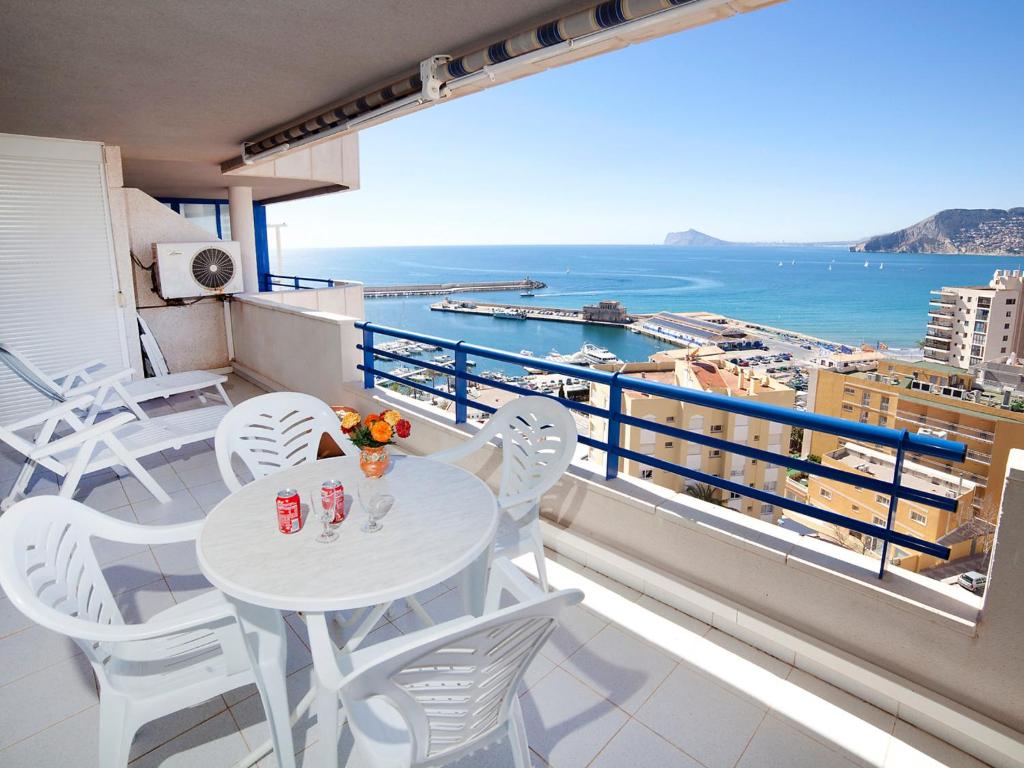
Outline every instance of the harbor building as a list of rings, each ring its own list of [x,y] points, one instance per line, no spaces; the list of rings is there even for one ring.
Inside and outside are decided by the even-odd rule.
[[[585,305],[582,310],[583,321],[618,324],[629,324],[633,318],[629,315],[626,309],[619,301],[611,300],[601,300],[597,304]]]
[[[678,344],[701,347],[714,346],[723,351],[731,351],[763,348],[764,344],[761,339],[750,334],[745,330],[731,323],[727,319],[708,313],[684,313],[660,312],[633,325],[638,332]]]
[[[812,369],[808,389],[807,410],[818,414],[838,417],[876,426],[909,430],[966,443],[967,451],[965,462],[956,465],[927,457],[914,458],[929,467],[961,477],[977,486],[972,502],[975,515],[994,522],[999,506],[1009,450],[1024,445],[1024,412],[1016,411],[1018,399],[1010,390],[985,389],[970,373],[958,368],[930,361],[912,362],[886,359],[878,362],[878,371],[871,372]],[[803,452],[804,456],[823,457],[840,447],[840,437],[809,431],[804,433]]]
[[[966,369],[991,361],[1003,362],[1019,357],[1024,349],[1023,315],[1020,310],[1024,299],[1024,277],[1019,270],[996,270],[988,286],[945,287],[932,292],[933,296],[930,300],[929,315],[923,350],[926,359]]]
[[[723,440],[757,447],[777,453],[787,453],[789,445],[789,429],[780,424],[728,413],[667,398],[626,391],[622,397],[622,413],[664,425],[674,426]],[[780,467],[692,442],[676,439],[628,424],[622,428],[621,445],[627,449],[749,486],[773,492],[781,492],[785,471]],[[700,361],[678,360],[658,363],[629,363],[617,369],[626,375],[678,386],[737,397],[752,398],[771,405],[793,407],[795,391],[764,374],[754,374],[719,360]],[[622,460],[620,471],[678,492],[683,491],[694,482],[677,474],[630,460]],[[715,499],[724,506],[764,520],[774,521],[779,515],[776,507],[718,489]],[[590,402],[599,407],[606,407],[609,399],[609,387],[591,383]],[[607,437],[607,421],[591,417],[590,434],[599,441]],[[605,452],[591,448],[590,459],[605,462]]]
[[[950,473],[937,470],[917,462],[908,461],[902,467],[901,480],[904,485],[957,500],[957,510],[947,511],[904,500],[898,502],[893,524],[896,531],[949,546],[952,550],[951,561],[982,552],[990,543],[994,525],[974,518],[972,511],[976,484]],[[888,518],[890,499],[887,495],[818,476],[810,476],[806,501],[809,505],[884,527]],[[822,456],[823,465],[888,482],[893,479],[894,456],[854,442],[846,442],[838,448]],[[880,556],[882,541],[839,526],[787,511],[786,517],[817,531],[821,537],[865,554]],[[921,555],[892,546],[887,554],[891,563],[916,571],[945,562],[927,555]]]

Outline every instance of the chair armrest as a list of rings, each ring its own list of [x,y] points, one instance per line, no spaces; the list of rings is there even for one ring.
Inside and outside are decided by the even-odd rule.
[[[237,622],[237,614],[233,605],[226,601],[215,605],[207,606],[185,615],[164,619],[156,619],[138,624],[104,625],[82,620],[54,611],[60,618],[68,620],[67,628],[60,630],[68,635],[95,642],[126,643],[176,635],[209,626],[211,630],[216,630],[216,626],[211,626],[228,619]]]
[[[80,379],[87,381],[91,379],[90,371],[95,368],[102,368],[106,367],[105,363],[99,359],[94,359],[64,370],[51,375],[51,378],[59,384],[66,384],[73,383],[74,379]],[[71,382],[64,381],[71,378]]]
[[[64,393],[67,396],[76,396],[86,394],[93,394],[95,391],[105,387],[109,387],[118,382],[130,380],[134,372],[130,367],[98,378],[90,379],[84,383],[76,386],[73,386]]]
[[[490,435],[481,430],[467,440],[452,448],[430,454],[425,457],[432,460],[450,464],[455,463],[471,455],[482,448],[489,440]]]
[[[39,447],[30,454],[29,458],[35,460],[51,456],[61,451],[79,446],[91,439],[96,439],[112,433],[116,428],[136,419],[135,414],[124,412],[115,415],[99,423],[89,426]]]
[[[54,418],[60,418],[77,410],[87,408],[94,399],[88,396],[80,396],[70,400],[56,404],[50,408],[14,423],[4,426],[7,430],[15,432],[30,426],[44,423]]]
[[[201,520],[168,525],[148,525],[126,522],[106,515],[107,519],[96,523],[95,535],[106,540],[126,543],[155,545],[195,541],[198,537],[205,521]]]

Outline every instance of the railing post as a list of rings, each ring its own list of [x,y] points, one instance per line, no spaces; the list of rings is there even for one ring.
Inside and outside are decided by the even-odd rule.
[[[293,276],[293,284],[295,289],[299,289],[300,287],[300,280],[299,276]]]
[[[622,388],[618,381],[619,372],[614,372],[612,381],[609,385],[609,396],[607,425],[608,429],[607,440],[606,469],[606,479],[610,480],[616,478],[618,473],[619,449],[620,443]]]
[[[895,459],[892,486],[890,493],[886,526],[886,531],[892,531],[899,501],[897,492],[901,484],[901,475],[905,452],[909,439],[909,430],[903,429]],[[889,540],[884,540],[882,548],[879,572],[879,579],[883,578],[886,569]]]
[[[336,285],[333,279],[328,279],[327,282],[327,287],[332,288]]]
[[[468,418],[468,391],[467,380],[463,377],[467,370],[466,359],[466,353],[460,349],[464,341],[459,341],[455,346],[454,354],[455,360],[454,366],[455,374],[455,424],[461,424],[466,423]]]
[[[363,383],[365,389],[373,389],[375,385],[373,349],[374,333],[368,324],[364,324],[362,331],[363,361]]]

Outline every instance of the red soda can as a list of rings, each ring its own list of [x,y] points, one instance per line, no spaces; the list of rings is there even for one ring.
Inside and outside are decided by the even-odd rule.
[[[338,524],[344,521],[346,516],[345,511],[345,502],[344,487],[341,481],[338,480],[328,481],[332,486],[334,491],[335,515],[332,524]]]
[[[276,507],[279,529],[282,533],[287,534],[298,532],[302,526],[300,507],[300,499],[297,489],[284,489],[277,492]]]

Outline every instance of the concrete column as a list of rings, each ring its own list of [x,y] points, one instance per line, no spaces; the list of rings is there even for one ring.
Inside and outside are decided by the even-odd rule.
[[[248,293],[254,293],[259,291],[253,207],[252,188],[243,186],[233,186],[228,188],[229,212],[232,239],[240,243],[244,289]]]

